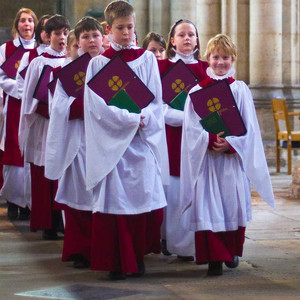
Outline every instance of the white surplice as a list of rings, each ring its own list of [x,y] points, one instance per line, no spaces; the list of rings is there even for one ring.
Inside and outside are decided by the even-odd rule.
[[[3,185],[1,191],[1,195],[5,198],[10,202],[24,208],[27,206],[30,208],[31,206],[31,195],[30,166],[24,162],[24,167],[8,165],[3,165],[3,174],[4,180]],[[1,68],[0,70],[0,86],[6,94],[6,99],[3,99],[5,103],[3,110],[4,121],[3,124],[1,140],[1,150],[5,150],[4,149],[6,126],[6,122],[7,108],[9,101],[9,96],[19,99],[18,95],[18,91],[17,84],[16,80],[9,77],[7,75]],[[20,37],[13,40],[14,47],[18,47],[22,44],[25,49],[33,49],[35,45],[35,37],[29,40],[25,40]],[[0,48],[0,66],[6,59],[6,42]]]
[[[45,173],[46,177],[53,180],[59,179],[59,184],[55,200],[60,203],[65,204],[72,208],[82,210],[92,211],[92,190],[86,191],[86,165],[85,161],[86,155],[86,151],[84,127],[84,123],[83,119],[79,119],[69,120],[70,108],[75,98],[67,95],[60,81],[58,79],[52,102],[52,106],[46,144]],[[72,62],[68,59],[68,63]]]
[[[85,114],[84,118],[86,134],[87,168],[87,189],[94,189],[94,203],[93,212],[99,212],[117,214],[138,214],[164,207],[166,203],[163,187],[164,183],[168,184],[169,174],[167,150],[162,106],[161,85],[157,63],[153,54],[147,51],[139,57],[127,63],[154,95],[155,99],[139,114],[131,113],[124,109],[106,105],[105,101],[86,85],[84,100]],[[92,59],[87,70],[86,83],[88,83],[94,75],[111,60],[101,55]],[[145,116],[144,122],[145,128],[138,129],[141,115]]]
[[[57,52],[50,47],[48,47],[45,52],[59,58],[51,58],[40,56],[32,60],[29,66],[26,74],[23,93],[19,129],[19,145],[22,153],[24,153],[24,158],[26,162],[31,162],[38,166],[45,166],[45,157],[46,139],[49,121],[49,120],[40,115],[35,112],[36,111],[39,100],[33,98],[33,94],[44,66],[48,65],[54,68],[61,66],[65,59],[64,56],[64,52]]]
[[[180,177],[176,176],[170,176],[170,184],[164,188],[165,190],[167,202],[167,206],[165,209],[165,219],[163,224],[164,228],[161,230],[166,232],[167,249],[171,253],[184,256],[193,256],[195,252],[194,233],[184,228],[180,222],[181,214],[181,210],[179,205],[180,185]],[[183,122],[184,112],[180,110],[172,108],[169,104],[164,103],[164,116],[166,124],[175,127],[182,126]],[[170,60],[175,63],[180,59],[187,64],[198,64],[198,60],[195,59],[193,54],[186,56],[176,53],[176,55]]]
[[[208,150],[209,136],[208,132],[203,129],[200,123],[200,118],[194,110],[190,97],[188,96],[185,107],[182,142],[181,179],[180,202],[184,217],[182,221],[185,227],[192,231],[210,230],[214,232],[237,230],[239,226],[245,227],[252,216],[251,211],[251,194],[250,190],[251,185],[269,205],[274,207],[274,197],[260,132],[252,96],[250,90],[243,81],[234,81],[230,86],[247,131],[245,135],[239,137],[229,136],[225,138],[237,152],[233,154],[220,154],[212,150]],[[198,84],[189,93],[195,92],[201,88]],[[207,74],[213,76],[208,68]],[[215,79],[222,79],[215,76]]]

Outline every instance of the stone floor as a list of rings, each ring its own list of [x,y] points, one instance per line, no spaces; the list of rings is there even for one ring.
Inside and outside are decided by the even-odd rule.
[[[238,268],[233,270],[224,268],[224,273],[222,277],[212,278],[206,276],[207,266],[198,266],[191,262],[183,262],[178,260],[176,256],[150,255],[145,258],[146,274],[141,278],[128,278],[124,281],[112,282],[106,277],[108,273],[74,269],[71,262],[60,262],[63,240],[55,241],[46,241],[41,239],[41,233],[30,233],[27,221],[18,221],[10,222],[6,216],[6,206],[4,200],[0,200],[0,300],[60,299],[68,300],[75,299],[162,299],[260,299],[300,299],[300,201],[290,199],[288,193],[288,187],[291,182],[291,176],[284,174],[271,173],[276,201],[276,209],[271,209],[253,192],[253,219],[247,228],[244,255]]]

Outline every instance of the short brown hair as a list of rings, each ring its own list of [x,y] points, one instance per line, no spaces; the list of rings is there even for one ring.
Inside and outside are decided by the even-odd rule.
[[[233,61],[235,61],[237,56],[237,48],[230,37],[224,34],[217,34],[217,35],[209,40],[207,46],[204,56],[208,60],[212,52],[223,50],[226,55],[231,56]]]
[[[123,17],[133,16],[135,20],[135,13],[133,7],[128,2],[121,0],[115,0],[117,1],[113,1],[109,4],[107,6],[104,11],[105,21],[106,19],[107,24],[111,27],[115,19]]]
[[[148,46],[151,41],[155,41],[156,42],[162,47],[165,49],[166,49],[166,42],[162,35],[158,34],[160,33],[153,32],[149,32],[146,36],[143,41],[142,46],[143,49],[147,49]]]
[[[18,30],[18,24],[20,20],[21,14],[24,13],[31,15],[33,19],[34,23],[34,31],[36,27],[38,22],[37,18],[35,14],[31,9],[27,8],[21,8],[17,13],[13,22],[13,26],[12,31],[14,33],[18,32],[16,33],[20,34]]]
[[[168,38],[166,50],[166,56],[167,58],[171,58],[175,56],[176,53],[174,51],[173,46],[170,39],[174,37],[176,27],[180,24],[185,23],[192,24],[195,29],[197,39],[197,43],[196,44],[197,50],[194,54],[194,58],[196,59],[200,59],[200,46],[198,32],[196,27],[194,23],[189,20],[185,19],[181,19],[172,25],[169,33]]]
[[[35,38],[38,45],[43,44],[43,42],[41,38],[41,34],[44,29],[45,31],[44,22],[44,21],[49,19],[50,17],[51,19],[51,15],[43,15],[39,20],[35,30]]]
[[[75,26],[74,32],[77,40],[78,42],[81,33],[85,31],[98,30],[103,36],[103,28],[99,22],[99,21],[94,18],[90,16],[86,16],[82,18],[81,18]]]
[[[64,29],[71,30],[71,27],[69,22],[67,18],[64,16],[57,14],[55,14],[48,20],[45,26],[45,32],[50,36],[52,31],[54,31]]]

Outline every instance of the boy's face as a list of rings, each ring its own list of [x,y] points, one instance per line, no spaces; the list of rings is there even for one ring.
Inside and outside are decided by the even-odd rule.
[[[134,20],[134,16],[130,16],[117,18],[113,21],[111,28],[108,24],[107,28],[109,32],[109,33],[113,35],[113,41],[120,45],[124,46],[128,46],[134,39],[135,36],[134,31],[134,24],[135,26]]]
[[[80,34],[79,39],[77,42],[78,46],[82,49],[83,53],[84,53],[88,52],[91,56],[92,57],[99,55],[101,50],[103,41],[103,37],[100,31],[98,30],[92,30],[88,31],[84,31]]]
[[[49,36],[50,42],[50,44],[51,48],[58,52],[60,52],[64,51],[66,47],[67,37],[69,33],[69,30],[64,28],[63,29],[51,31],[50,38]]]
[[[233,61],[232,56],[228,55],[223,51],[221,50],[217,51],[215,50],[209,55],[208,62],[213,71],[215,75],[220,76],[222,76],[228,73],[232,66]]]

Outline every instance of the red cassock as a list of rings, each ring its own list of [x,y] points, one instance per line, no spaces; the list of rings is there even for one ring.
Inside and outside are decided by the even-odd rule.
[[[125,274],[130,273],[137,273],[138,269],[137,262],[143,261],[144,255],[150,253],[160,253],[160,229],[163,217],[163,209],[158,209],[150,212],[134,215],[122,215],[98,213],[93,213],[93,218],[91,246],[91,269],[95,270],[110,271],[119,271]],[[145,49],[132,49],[116,51],[111,47],[103,53],[104,57],[111,58],[118,53],[126,62],[134,61],[144,53]]]
[[[168,149],[169,160],[170,166],[170,175],[175,176],[180,176],[180,162],[181,144],[182,126],[176,127],[166,125],[166,133]],[[207,62],[201,61],[199,59],[198,63],[192,64],[187,64],[191,71],[195,74],[199,81],[201,81],[207,78],[206,71],[208,64]],[[161,76],[167,72],[174,64],[174,62],[171,62],[168,58],[163,60],[159,60],[158,62],[160,74]]]

